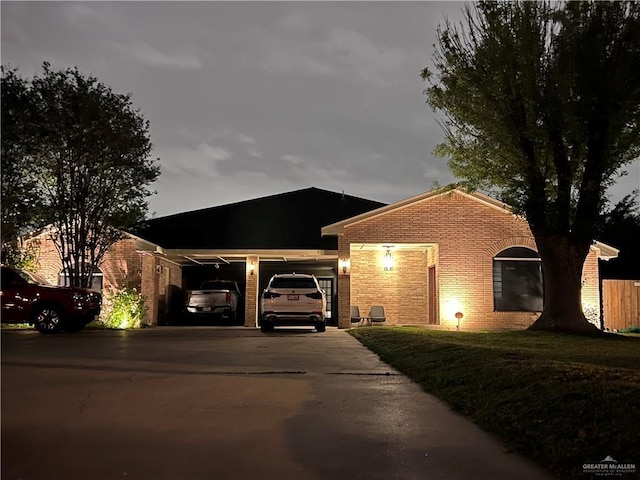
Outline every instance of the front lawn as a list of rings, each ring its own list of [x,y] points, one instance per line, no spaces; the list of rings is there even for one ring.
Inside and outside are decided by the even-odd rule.
[[[539,332],[511,332],[487,333],[450,332],[404,327],[368,327],[349,330],[351,334],[385,361],[449,404],[454,409],[470,417],[484,429],[500,437],[512,450],[532,458],[553,472],[563,476],[582,476],[582,464],[599,462],[609,455],[619,462],[640,464],[640,338],[616,335],[609,335],[599,338]]]

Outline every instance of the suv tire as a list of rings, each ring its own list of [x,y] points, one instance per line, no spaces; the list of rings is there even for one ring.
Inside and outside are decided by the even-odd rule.
[[[316,325],[316,329],[318,333],[325,332],[326,330],[326,324],[323,322],[318,322]]]
[[[265,321],[263,320],[261,323],[261,331],[264,332],[270,332],[274,331],[274,326],[271,322]]]

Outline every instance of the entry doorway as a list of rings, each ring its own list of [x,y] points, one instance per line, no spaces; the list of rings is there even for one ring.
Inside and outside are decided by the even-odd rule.
[[[428,277],[427,284],[428,292],[428,324],[433,325],[439,324],[438,317],[437,307],[436,286],[436,265],[428,266]]]

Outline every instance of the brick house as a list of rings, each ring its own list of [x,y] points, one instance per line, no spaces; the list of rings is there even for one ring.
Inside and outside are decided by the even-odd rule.
[[[363,315],[374,305],[384,305],[389,324],[413,324],[451,329],[459,327],[455,312],[464,313],[459,325],[463,329],[525,328],[535,320],[542,306],[542,278],[535,243],[526,221],[514,215],[506,205],[480,193],[468,193],[459,188],[434,190],[390,205],[314,188],[153,219],[118,243],[105,255],[95,287],[103,290],[106,298],[115,289],[126,284],[138,287],[147,298],[147,324],[166,325],[181,312],[185,290],[196,288],[203,279],[222,278],[237,281],[243,294],[242,316],[245,326],[256,327],[259,316],[259,296],[273,273],[314,273],[326,291],[328,323],[344,328],[350,327],[350,305],[358,305]],[[598,259],[616,258],[617,249],[595,242],[584,266],[583,303],[588,310],[600,311]],[[65,281],[57,253],[46,233],[34,238],[39,242],[40,272],[55,285]]]
[[[541,264],[534,239],[526,221],[512,213],[507,205],[479,192],[469,193],[460,188],[444,188],[431,191],[322,228],[323,235],[338,237],[339,275],[338,288],[339,326],[345,328],[350,326],[350,306],[357,305],[364,316],[373,305],[383,305],[388,324],[414,324],[451,329],[523,329],[532,324],[543,308]],[[597,241],[592,247],[584,265],[582,299],[585,312],[600,312],[598,259],[616,258],[618,251]],[[459,312],[464,315],[459,321],[455,314]]]
[[[142,258],[139,249],[141,245],[145,244],[144,240],[130,234],[126,234],[126,238],[118,242],[106,253],[102,263],[94,277],[92,288],[101,291],[107,297],[116,290],[124,286],[130,286],[141,289]],[[67,281],[59,255],[49,235],[49,229],[44,230],[28,238],[24,242],[25,246],[33,248],[37,252],[38,272],[53,285],[66,285]]]

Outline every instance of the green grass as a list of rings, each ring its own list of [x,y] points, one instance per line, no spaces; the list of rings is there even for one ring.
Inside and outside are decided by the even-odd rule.
[[[1,329],[12,330],[14,330],[33,329],[34,328],[30,325],[26,323],[3,323],[1,324]]]
[[[1,323],[1,329],[12,330],[36,330],[32,325],[25,323]],[[98,320],[94,320],[86,325],[83,329],[90,330],[119,330],[119,328],[109,326],[105,324]]]
[[[511,450],[532,458],[551,471],[562,476],[582,476],[583,463],[597,463],[608,455],[621,462],[640,464],[640,338],[617,335],[589,337],[539,332],[511,332],[489,333],[447,332],[405,327],[369,327],[349,330],[351,334],[385,361],[449,404],[454,409],[470,417],[485,430],[497,435]]]

